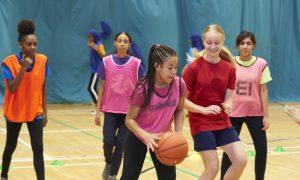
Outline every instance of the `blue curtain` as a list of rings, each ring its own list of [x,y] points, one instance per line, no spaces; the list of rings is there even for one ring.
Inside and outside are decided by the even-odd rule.
[[[257,40],[257,46],[254,53],[268,61],[273,80],[269,85],[270,101],[300,101],[300,85],[297,81],[300,77],[300,64],[297,59],[300,55],[300,22],[300,2],[296,0],[186,0],[112,0],[91,0],[87,1],[81,0],[73,1],[69,0],[63,1],[56,0],[48,1],[28,0],[24,1],[18,0],[0,1],[0,59],[3,60],[7,55],[19,52],[16,27],[20,19],[27,18],[33,19],[36,24],[36,32],[38,39],[38,50],[47,55],[52,72],[52,76],[47,79],[48,98],[50,102],[74,103],[91,101],[86,89],[89,77],[89,52],[86,46],[87,38],[87,31],[92,28],[100,30],[99,24],[101,20],[106,21],[112,28],[113,36],[104,42],[108,54],[114,51],[113,44],[114,35],[124,30],[129,33],[142,52],[144,60],[146,61],[150,46],[155,43],[164,44],[172,47],[177,51],[180,61],[180,69],[185,65],[185,52],[189,46],[188,37],[194,33],[201,33],[208,24],[217,23],[223,27],[226,35],[226,45],[234,54],[238,53],[234,48],[235,38],[241,30],[253,31]],[[4,91],[3,82],[0,86],[0,98],[3,98]]]

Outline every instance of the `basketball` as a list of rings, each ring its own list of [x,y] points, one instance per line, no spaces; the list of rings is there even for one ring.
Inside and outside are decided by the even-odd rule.
[[[160,137],[160,139],[157,143],[159,147],[155,149],[156,158],[157,157],[160,162],[164,164],[169,166],[173,166],[180,163],[181,162],[185,159],[188,153],[188,144],[185,138],[180,134],[173,132],[165,132],[167,133],[163,133]]]

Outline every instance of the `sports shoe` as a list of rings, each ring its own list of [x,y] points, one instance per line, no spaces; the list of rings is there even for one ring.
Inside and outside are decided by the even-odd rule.
[[[107,180],[117,180],[116,175],[109,175],[107,178]]]
[[[109,176],[111,168],[111,164],[108,164],[106,163],[105,167],[102,174],[103,180],[107,180]]]

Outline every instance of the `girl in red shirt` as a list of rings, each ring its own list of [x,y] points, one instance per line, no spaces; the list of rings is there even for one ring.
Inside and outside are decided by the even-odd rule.
[[[199,58],[188,66],[184,72],[183,77],[186,83],[189,94],[185,107],[189,110],[189,119],[191,132],[194,140],[194,147],[195,151],[200,152],[205,168],[204,172],[200,175],[200,179],[214,179],[218,173],[219,169],[219,161],[217,151],[218,146],[228,154],[232,164],[225,175],[223,179],[237,179],[241,176],[247,161],[245,150],[236,132],[231,124],[228,115],[232,112],[231,108],[232,104],[231,95],[235,85],[235,72],[234,61],[230,53],[223,47],[225,38],[223,29],[218,24],[213,24],[208,26],[207,26],[202,35],[204,45],[205,49],[204,56]]]

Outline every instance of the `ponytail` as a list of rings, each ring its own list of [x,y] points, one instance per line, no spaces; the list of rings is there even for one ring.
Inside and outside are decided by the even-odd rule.
[[[221,53],[220,51],[219,57],[224,60],[229,62],[233,67],[236,67],[236,64],[233,56],[229,50],[224,46],[221,47]]]

